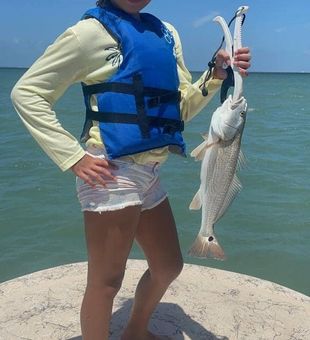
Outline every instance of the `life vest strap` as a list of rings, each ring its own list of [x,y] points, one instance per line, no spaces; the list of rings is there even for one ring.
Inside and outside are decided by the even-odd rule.
[[[84,95],[89,96],[95,94],[107,92],[122,93],[130,94],[134,95],[135,91],[135,90],[132,84],[123,83],[119,82],[104,82],[106,83],[101,83],[90,85],[84,85],[83,83],[83,91]]]
[[[135,98],[137,113],[137,122],[139,126],[142,136],[142,138],[150,138],[150,133],[149,124],[145,107],[144,96],[144,86],[141,74],[137,74],[139,73],[133,75],[133,86],[135,89]]]
[[[175,92],[171,92],[163,95],[159,95],[151,98],[147,101],[148,108],[151,108],[159,106],[159,105],[168,103],[172,102],[179,103],[181,100],[181,92],[179,91]]]
[[[101,122],[110,123],[118,123],[135,124],[139,124],[138,117],[136,114],[121,113],[94,111],[87,109],[86,114],[87,120],[93,120]],[[146,118],[148,125],[148,129],[150,125],[151,126],[162,127],[164,128],[164,132],[169,133],[173,133],[177,131],[184,131],[184,121],[175,120],[173,119],[164,118],[148,116]]]
[[[179,103],[181,100],[181,91],[172,91],[161,89],[149,87],[143,87],[143,96],[147,96],[152,98],[147,100],[147,107],[151,108],[167,103],[172,102]],[[89,96],[100,93],[108,92],[121,93],[135,95],[136,91],[132,84],[128,84],[119,82],[114,82],[108,83],[101,83],[90,85],[83,85],[83,92],[85,96]]]
[[[137,124],[140,128],[141,134],[144,139],[150,137],[150,125],[151,121],[157,126],[163,126],[165,131],[172,133],[176,131],[183,131],[184,127],[179,120],[176,120],[156,117],[152,118],[147,116],[146,108],[153,108],[168,103],[179,103],[181,99],[181,95],[180,91],[173,91],[162,89],[149,87],[145,87],[143,83],[142,76],[138,73],[133,75],[131,84],[120,82],[110,82],[91,85],[83,85],[83,92],[86,99],[86,104],[87,108],[86,113],[86,119],[96,120],[102,122]],[[105,93],[106,92],[123,93],[133,95],[135,99],[136,108],[137,112],[132,114],[105,112],[97,112],[91,110],[90,99],[92,95]],[[145,101],[145,96],[150,97]]]

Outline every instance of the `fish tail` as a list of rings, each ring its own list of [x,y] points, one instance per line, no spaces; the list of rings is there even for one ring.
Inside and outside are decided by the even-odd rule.
[[[222,248],[219,244],[217,240],[214,235],[204,236],[200,235],[199,233],[196,239],[191,247],[189,251],[189,255],[194,257],[207,258],[212,258],[220,260],[225,260],[226,258],[225,254]]]

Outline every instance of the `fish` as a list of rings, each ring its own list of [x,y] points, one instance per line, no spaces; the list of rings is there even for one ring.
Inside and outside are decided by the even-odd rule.
[[[243,95],[242,79],[237,70],[233,69],[235,89],[232,95],[230,94],[225,100],[214,112],[212,116],[208,133],[203,135],[204,141],[190,153],[197,160],[201,160],[200,179],[200,185],[189,206],[190,210],[197,210],[201,209],[201,226],[198,234],[194,242],[189,251],[190,256],[205,258],[209,257],[220,260],[225,260],[226,256],[224,250],[217,240],[214,229],[216,224],[225,213],[235,198],[242,188],[241,183],[237,176],[237,170],[245,163],[243,154],[241,151],[241,143],[246,121],[247,111],[247,101]],[[236,13],[236,22],[234,42],[237,47],[241,47],[241,34],[242,16],[247,10],[248,6],[241,6]],[[214,20],[220,23],[223,29],[226,42],[226,48],[230,52],[231,60],[233,52],[232,39],[227,25],[225,21],[222,17],[216,17]]]
[[[202,214],[201,227],[197,237],[189,252],[190,256],[201,257],[211,257],[222,260],[226,258],[225,254],[216,237],[214,231],[214,225],[224,214],[236,196],[241,191],[242,186],[236,174],[237,168],[244,164],[244,157],[241,151],[241,142],[246,120],[247,105],[244,98],[231,112],[233,117],[238,121],[238,125],[227,125],[228,134],[233,134],[232,138],[226,139],[215,131],[216,131],[212,124],[213,115],[208,135],[204,135],[205,141],[201,143],[198,147],[191,152],[191,156],[198,160],[202,160],[200,175],[200,186],[190,205],[190,210],[195,210],[202,209]],[[232,97],[228,97],[226,101],[230,101]],[[221,113],[218,108],[217,113]],[[228,120],[227,124],[231,123]]]

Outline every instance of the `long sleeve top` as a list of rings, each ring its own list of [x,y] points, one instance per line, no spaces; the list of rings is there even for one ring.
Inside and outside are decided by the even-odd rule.
[[[69,86],[75,83],[83,82],[88,85],[102,82],[110,77],[117,69],[118,65],[111,57],[111,53],[120,53],[117,43],[97,19],[81,20],[58,37],[55,42],[48,47],[44,53],[27,71],[16,84],[11,93],[12,102],[21,119],[31,134],[51,159],[64,171],[70,168],[85,155],[85,150],[77,139],[68,131],[64,129],[58,119],[53,107],[55,103],[64,93]],[[175,41],[175,53],[177,60],[177,69],[180,82],[179,89],[181,93],[181,113],[183,121],[188,121],[204,108],[219,88],[221,81],[211,78],[206,84],[209,93],[207,97],[202,96],[199,86],[202,82],[204,74],[193,85],[191,75],[184,63],[181,44],[177,31],[172,25],[165,23],[172,33]],[[162,163],[167,159],[168,149],[164,148],[152,150],[130,156],[138,163],[144,164],[150,161]],[[95,122],[89,133],[90,136],[85,146],[94,145],[99,146],[103,144],[100,135],[98,122]]]

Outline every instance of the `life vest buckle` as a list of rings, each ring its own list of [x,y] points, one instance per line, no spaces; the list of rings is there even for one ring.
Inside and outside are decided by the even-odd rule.
[[[163,129],[163,133],[168,134],[173,134],[180,131],[180,132],[184,130],[184,121],[182,121],[173,123],[172,122],[164,124]]]
[[[152,108],[162,105],[160,104],[175,103],[179,103],[181,99],[181,95],[180,91],[173,91],[162,95],[151,97],[153,98],[148,99],[147,103],[148,107],[148,108]]]
[[[148,100],[148,107],[151,108],[159,106],[161,102],[161,97],[159,96],[155,96],[157,97],[153,97]]]

